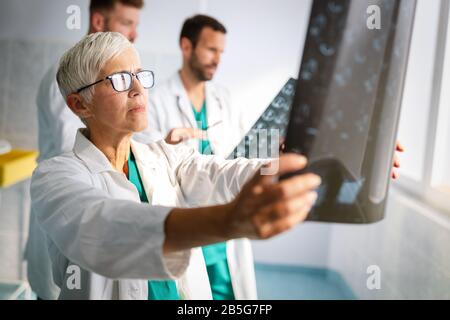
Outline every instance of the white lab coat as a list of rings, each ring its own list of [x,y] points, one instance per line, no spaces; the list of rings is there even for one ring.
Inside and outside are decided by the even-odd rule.
[[[178,289],[183,299],[212,299],[206,268],[200,248],[162,255],[162,246],[164,239],[164,221],[172,207],[193,207],[206,203],[223,203],[231,200],[239,191],[244,183],[254,174],[264,161],[241,159],[228,161],[216,156],[203,156],[193,149],[181,146],[169,146],[162,141],[146,145],[133,141],[131,146],[143,184],[150,204],[141,203],[136,189],[125,175],[114,170],[104,154],[98,150],[79,130],[73,151],[40,163],[33,174],[31,185],[32,211],[45,232],[53,268],[54,281],[61,289],[60,299],[148,299],[147,279],[176,279]],[[229,266],[238,274],[254,268],[242,265],[238,253]],[[236,296],[247,296],[245,283],[233,280],[233,286]]]
[[[178,71],[173,76],[150,92],[149,99],[148,118],[149,124],[146,130],[135,135],[136,140],[147,143],[165,138],[172,128],[198,128],[192,109],[192,107]],[[228,91],[224,88],[208,80],[205,84],[205,94],[208,126],[212,126],[207,132],[213,154],[227,158],[245,134],[243,118],[239,116],[237,109],[233,109]],[[257,299],[257,292],[252,250],[250,242],[246,239],[227,241],[227,259],[233,288],[240,286],[246,289],[234,293],[237,300]],[[180,144],[199,149],[199,139],[190,139]],[[236,265],[236,261],[241,261],[240,266]],[[241,269],[245,266],[246,270]]]
[[[47,72],[44,76],[40,84],[36,100],[39,130],[38,131],[39,153],[38,162],[42,161],[72,150],[78,128],[86,127],[81,121],[70,109],[66,104],[61,93],[60,93],[56,79],[58,64],[54,64]],[[48,253],[44,234],[36,222],[34,214],[30,218],[28,239],[25,254],[25,258],[27,261],[27,272],[28,280],[32,288],[40,298],[47,299],[56,299],[59,294],[59,288],[54,284],[51,269],[50,259]]]
[[[141,142],[147,143],[153,141],[157,141],[165,138],[171,129],[176,128],[197,128],[198,126],[195,119],[190,101],[182,83],[179,72],[177,72],[163,83],[150,91],[149,98],[148,118],[149,124],[148,128],[141,133],[135,134],[135,139]],[[210,81],[205,83],[205,94],[208,126],[212,126],[207,132],[213,154],[227,158],[246,133],[244,122],[238,109],[233,109],[231,101],[230,95],[226,89]],[[181,143],[198,149],[199,143],[198,139],[191,139]]]

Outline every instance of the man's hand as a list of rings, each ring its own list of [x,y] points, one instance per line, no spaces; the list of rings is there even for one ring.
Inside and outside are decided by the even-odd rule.
[[[237,238],[244,237],[260,239],[265,239],[274,236],[291,228],[306,218],[308,213],[317,199],[317,194],[314,190],[320,185],[321,181],[319,176],[311,174],[298,175],[284,180],[278,181],[278,177],[284,174],[304,168],[307,162],[305,157],[293,154],[285,154],[280,157],[278,165],[279,170],[277,176],[260,175],[259,172],[245,185],[235,200],[229,204],[228,216],[229,228],[231,238]]]
[[[172,128],[165,139],[166,143],[171,144],[177,144],[183,141],[194,138],[204,140],[206,139],[206,132],[202,130],[195,128]]]
[[[395,171],[396,168],[400,168],[400,163],[398,159],[397,152],[404,152],[405,150],[403,146],[400,142],[397,141],[396,148],[396,153],[394,154],[393,163],[394,171],[393,169],[391,176],[393,180],[398,179],[399,175],[397,171]]]

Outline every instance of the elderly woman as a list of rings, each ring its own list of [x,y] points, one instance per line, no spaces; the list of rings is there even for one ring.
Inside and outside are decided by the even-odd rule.
[[[120,34],[107,32],[88,35],[62,57],[57,75],[59,87],[71,110],[81,118],[88,128],[78,132],[73,151],[41,163],[33,174],[31,190],[33,212],[47,235],[55,282],[61,288],[60,299],[210,299],[211,292],[200,246],[241,238],[269,238],[286,230],[304,220],[316,198],[315,190],[320,183],[320,178],[312,174],[300,175],[280,182],[272,176],[261,174],[262,170],[271,171],[276,167],[278,175],[303,168],[306,162],[305,158],[295,155],[284,155],[276,162],[243,159],[226,160],[213,156],[203,156],[188,148],[169,145],[162,141],[146,145],[131,140],[133,134],[147,127],[147,89],[153,86],[153,72],[141,68],[139,57],[131,43]],[[236,280],[236,289],[243,284]]]

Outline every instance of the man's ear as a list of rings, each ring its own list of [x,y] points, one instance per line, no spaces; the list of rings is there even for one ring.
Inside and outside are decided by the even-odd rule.
[[[80,95],[81,94],[73,93],[68,95],[66,101],[68,106],[74,114],[75,114],[79,117],[84,119],[92,116],[92,113],[90,109],[86,105],[83,101]]]
[[[106,21],[105,16],[101,13],[97,11],[92,13],[90,19],[91,27],[91,31],[94,32],[101,32],[105,30],[106,25]]]
[[[180,39],[180,46],[183,56],[184,57],[186,58],[191,56],[193,48],[193,46],[191,42],[188,38],[184,37]]]

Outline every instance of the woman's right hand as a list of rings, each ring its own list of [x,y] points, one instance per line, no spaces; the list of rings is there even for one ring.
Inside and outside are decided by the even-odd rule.
[[[230,238],[236,238],[245,237],[255,239],[266,239],[288,230],[304,220],[317,199],[317,194],[315,190],[321,183],[320,177],[311,173],[297,175],[287,179],[278,181],[278,177],[287,173],[303,169],[307,162],[305,157],[293,154],[284,154],[270,165],[278,165],[278,173],[274,175],[263,175],[259,172],[245,185],[234,201],[228,204],[227,223]]]
[[[203,140],[206,139],[206,132],[202,130],[195,128],[172,128],[165,139],[166,143],[171,144],[177,144],[183,141],[194,138]]]

